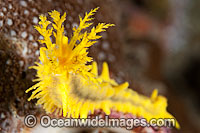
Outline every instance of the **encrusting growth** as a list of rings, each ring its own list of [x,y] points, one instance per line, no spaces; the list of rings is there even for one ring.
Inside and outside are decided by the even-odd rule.
[[[92,62],[92,58],[88,57],[88,53],[87,51],[89,47],[96,43],[96,41],[102,37],[98,33],[105,31],[109,27],[115,25],[113,24],[100,23],[95,27],[91,28],[90,33],[86,29],[92,25],[92,17],[98,8],[96,8],[87,13],[86,13],[84,19],[79,16],[80,22],[79,26],[73,28],[73,35],[70,39],[64,35],[64,27],[62,24],[66,18],[66,13],[61,17],[59,12],[55,10],[49,13],[50,17],[53,19],[53,23],[47,20],[47,17],[43,15],[40,16],[40,21],[38,26],[34,27],[43,37],[43,39],[39,41],[47,46],[40,48],[40,62],[36,62],[36,66],[30,67],[37,70],[37,79],[33,80],[38,82],[26,91],[26,93],[33,90],[31,97],[27,100],[38,99],[37,104],[41,104],[47,113],[58,113],[64,117],[81,118],[87,118],[88,114],[92,114],[97,109],[102,109],[108,116],[111,109],[125,113],[131,113],[136,116],[146,118],[148,122],[152,118],[175,118],[166,111],[167,103],[166,98],[157,94],[157,90],[153,91],[151,98],[140,95],[136,92],[128,88],[129,84],[126,82],[122,84],[119,84],[114,80],[109,77],[109,71],[107,63],[103,62],[103,67],[101,75],[98,75],[97,62]],[[52,42],[51,38],[55,38],[55,42]],[[175,127],[179,128],[178,122]],[[91,61],[93,65],[88,65]]]

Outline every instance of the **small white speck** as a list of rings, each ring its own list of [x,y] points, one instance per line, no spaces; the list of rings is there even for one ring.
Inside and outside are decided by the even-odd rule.
[[[103,60],[107,57],[106,56],[104,52],[100,52],[98,55],[99,60]]]
[[[4,113],[1,113],[1,119],[7,118],[6,117]]]
[[[7,23],[10,27],[13,23],[12,19],[9,18],[7,19]]]
[[[16,12],[14,12],[13,15],[16,16],[19,14]]]
[[[22,32],[21,36],[22,38],[26,38],[27,36],[27,32],[25,31],[23,32]]]
[[[4,15],[4,13],[2,12],[0,12],[0,16],[3,17]]]
[[[105,50],[109,50],[109,42],[105,41],[102,43],[102,48]]]
[[[41,40],[45,39],[44,38],[44,37],[40,35],[39,38]]]
[[[22,54],[25,58],[27,51],[28,51],[27,46],[24,46],[22,53]]]
[[[38,22],[38,18],[37,17],[33,17],[33,23],[37,24]]]
[[[38,49],[35,53],[35,55],[39,55],[39,51]]]
[[[12,5],[10,3],[8,7],[10,9],[12,9]]]
[[[26,24],[24,23],[21,24],[22,27],[26,28]]]
[[[48,2],[52,2],[52,0],[48,0]]]
[[[28,10],[24,10],[24,14],[27,15],[29,15],[29,11]]]
[[[31,41],[33,40],[33,36],[30,34],[28,39]]]
[[[20,60],[22,61],[19,61],[20,66],[22,67],[24,65],[24,61]]]
[[[36,42],[34,42],[33,45],[34,47],[38,47],[38,43]]]
[[[26,1],[22,0],[20,2],[21,7],[22,6],[27,7],[27,5]]]
[[[0,23],[0,27],[4,26],[3,25],[3,20],[1,20]]]
[[[73,24],[72,22],[72,27],[76,27],[77,29],[78,25],[78,24],[74,22]]]
[[[11,63],[12,63],[10,59],[9,58],[6,62],[7,65],[11,65]]]
[[[10,31],[11,36],[16,36],[16,32],[13,30]]]
[[[32,10],[33,12],[37,12],[37,9],[33,8]]]
[[[6,10],[8,9],[4,7],[2,8],[4,12],[8,11]]]

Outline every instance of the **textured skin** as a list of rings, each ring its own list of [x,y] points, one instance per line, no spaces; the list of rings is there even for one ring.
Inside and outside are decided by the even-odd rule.
[[[46,13],[54,9],[60,11],[61,13],[66,12],[67,14],[67,20],[64,25],[68,36],[70,37],[72,33],[72,27],[77,25],[79,21],[78,18],[79,15],[83,16],[83,12],[91,10],[89,9],[99,6],[101,7],[98,13],[95,17],[96,17],[96,22],[100,22],[102,21],[106,22],[115,23],[118,27],[119,23],[117,19],[111,16],[110,12],[112,8],[112,4],[109,0],[105,1],[107,4],[102,5],[103,3],[96,1],[85,0],[85,1],[81,0],[57,1],[49,0],[35,1],[29,0],[25,1],[21,0],[11,1],[3,0],[0,5],[1,6],[0,11],[0,30],[10,39],[16,41],[23,42],[23,45],[21,42],[18,47],[22,47],[22,51],[18,53],[26,60],[23,64],[26,68],[32,64],[36,57],[39,53],[38,50],[41,45],[37,41],[40,37],[36,30],[33,29],[33,25],[36,25],[38,22],[38,18],[39,14]],[[118,54],[119,57],[120,47],[120,41],[118,31],[117,33],[118,28],[114,28],[115,29],[110,30],[106,33],[103,34],[103,38],[100,43],[101,45],[97,44],[95,50],[91,50],[96,59],[101,61],[106,60],[111,63],[115,62]],[[105,6],[111,4],[111,8]],[[111,33],[113,37],[109,37]]]

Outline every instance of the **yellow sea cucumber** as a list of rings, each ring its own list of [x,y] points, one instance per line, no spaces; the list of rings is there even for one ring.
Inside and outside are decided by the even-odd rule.
[[[148,122],[152,118],[175,118],[166,111],[167,103],[167,98],[158,95],[157,89],[153,91],[151,98],[140,95],[136,92],[128,88],[129,84],[126,82],[120,85],[114,80],[109,77],[109,70],[106,62],[103,63],[103,67],[101,75],[98,75],[98,70],[96,62],[93,62],[91,57],[88,57],[88,47],[92,46],[101,37],[98,33],[105,31],[109,27],[115,25],[113,24],[100,23],[95,27],[91,28],[90,32],[86,31],[85,29],[91,26],[93,18],[92,17],[98,8],[96,8],[87,13],[86,13],[84,18],[79,16],[80,22],[79,26],[73,28],[73,35],[70,39],[64,35],[64,27],[62,24],[66,18],[66,12],[62,17],[58,11],[48,12],[53,21],[53,23],[47,20],[47,17],[43,15],[40,16],[40,21],[38,26],[34,27],[44,38],[40,42],[45,44],[46,47],[40,47],[40,57],[39,55],[40,62],[36,62],[37,65],[30,67],[37,70],[37,79],[33,80],[38,82],[26,91],[26,93],[32,90],[32,96],[27,100],[38,99],[37,104],[42,104],[47,113],[51,113],[55,112],[59,113],[65,117],[82,118],[86,118],[89,113],[93,113],[95,109],[102,109],[108,116],[111,109],[126,113],[131,113],[136,116],[146,118]],[[51,42],[51,37],[55,37],[55,42]],[[92,61],[92,66],[87,64]],[[179,128],[178,122],[175,127]]]

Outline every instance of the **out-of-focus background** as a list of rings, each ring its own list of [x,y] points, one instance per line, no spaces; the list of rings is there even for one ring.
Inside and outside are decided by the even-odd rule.
[[[158,89],[159,93],[167,97],[168,101],[168,111],[174,115],[181,125],[181,130],[173,130],[173,132],[188,133],[196,133],[200,132],[200,43],[200,0],[58,0],[43,0],[39,1],[29,0],[0,0],[0,79],[0,123],[2,131],[10,131],[11,128],[18,128],[24,126],[20,125],[12,124],[13,118],[21,118],[29,113],[33,114],[37,114],[42,111],[35,106],[35,101],[27,102],[27,99],[30,94],[25,94],[24,91],[33,84],[32,80],[35,74],[35,71],[28,69],[38,58],[40,44],[37,41],[40,36],[32,27],[38,23],[38,15],[49,11],[55,9],[61,12],[67,12],[68,16],[65,26],[67,35],[72,35],[71,27],[78,25],[78,15],[83,16],[84,12],[98,6],[101,8],[96,15],[96,22],[105,22],[114,23],[117,25],[109,29],[108,32],[102,34],[103,37],[97,45],[91,48],[90,53],[99,64],[106,60],[111,68],[111,76],[116,79],[118,83],[128,80],[131,88],[145,95],[149,96],[154,88]],[[19,119],[14,120],[19,121]]]
[[[200,0],[147,0],[127,0],[118,2],[122,11],[121,24],[123,31],[124,44],[123,49],[127,63],[127,70],[133,79],[133,81],[139,82],[142,87],[142,93],[149,93],[149,91],[155,87],[160,89],[160,92],[164,94],[168,99],[169,106],[168,108],[174,115],[180,123],[181,127],[181,130],[176,132],[200,132],[200,95],[199,97],[200,91],[200,9],[198,8],[200,5]]]

